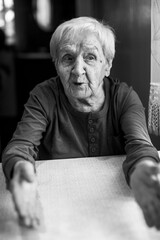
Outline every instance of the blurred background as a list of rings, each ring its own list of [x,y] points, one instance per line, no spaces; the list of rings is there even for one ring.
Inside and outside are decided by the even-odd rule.
[[[23,111],[23,107],[29,96],[29,91],[38,83],[56,75],[55,69],[51,61],[49,53],[49,43],[51,35],[57,26],[62,22],[71,18],[81,16],[91,16],[100,20],[104,20],[115,29],[117,39],[116,46],[116,56],[113,62],[111,76],[126,82],[130,85],[137,91],[146,110],[146,116],[148,120],[148,107],[150,80],[150,63],[151,41],[151,0],[71,0],[0,0],[0,150],[2,151],[12,136],[17,123],[20,119]],[[151,136],[153,143],[159,151],[160,145],[159,137]]]

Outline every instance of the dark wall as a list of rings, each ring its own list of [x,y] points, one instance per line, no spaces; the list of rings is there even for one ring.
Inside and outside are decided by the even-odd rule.
[[[34,15],[34,10],[32,2],[34,1],[30,0],[24,0],[20,1],[18,0],[14,0],[15,10],[15,21],[16,31],[17,45],[17,49],[20,51],[39,51],[43,49],[49,50],[49,44],[48,44],[52,33],[57,26],[62,22],[73,17],[75,17],[75,0],[70,0],[68,5],[68,1],[62,0],[51,0],[52,4],[52,26],[50,30],[49,31],[45,31],[41,29],[35,20]]]
[[[16,96],[17,114],[13,116],[13,115],[9,114],[6,116],[0,116],[0,154],[10,139],[16,127],[17,122],[20,120],[25,104],[29,96],[30,91],[36,84],[41,82],[56,74],[55,69],[50,57],[49,52],[49,42],[52,34],[55,28],[62,22],[68,19],[75,17],[75,0],[70,0],[68,5],[68,1],[62,0],[51,0],[53,9],[52,27],[49,31],[45,31],[41,29],[37,23],[34,18],[32,4],[32,0],[14,0],[15,17],[16,39],[16,44],[13,48],[14,59],[13,66],[15,73],[14,88],[16,88]]]
[[[103,19],[115,29],[116,37],[116,56],[113,63],[112,74],[113,76],[118,78],[122,81],[124,81],[133,86],[138,93],[145,107],[147,108],[148,104],[150,73],[150,0],[125,0],[107,1],[103,0],[101,4],[103,5],[102,10],[103,12],[97,16],[99,17],[102,14]]]
[[[98,8],[101,11],[96,13],[96,17],[105,19],[115,30],[117,38],[116,49],[116,56],[114,61],[112,70],[111,75],[121,80],[126,82],[134,88],[138,94],[145,108],[147,121],[148,121],[148,107],[150,84],[150,65],[151,43],[151,0],[114,0],[106,1],[104,0],[100,1],[97,2],[102,6]],[[160,150],[160,137],[156,137],[155,135],[150,135],[153,143]]]

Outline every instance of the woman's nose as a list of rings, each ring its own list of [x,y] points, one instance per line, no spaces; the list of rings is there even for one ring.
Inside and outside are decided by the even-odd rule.
[[[85,64],[83,59],[82,58],[78,58],[77,60],[76,58],[74,65],[72,69],[72,73],[77,76],[80,76],[84,74],[85,72]]]

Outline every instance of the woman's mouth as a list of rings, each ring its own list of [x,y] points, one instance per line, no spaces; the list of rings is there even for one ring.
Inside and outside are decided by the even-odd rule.
[[[83,85],[85,83],[79,82],[74,82],[74,85],[79,86]]]

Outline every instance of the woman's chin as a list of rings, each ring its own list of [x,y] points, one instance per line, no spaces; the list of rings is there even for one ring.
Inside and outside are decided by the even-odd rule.
[[[89,92],[77,91],[72,94],[72,95],[74,98],[81,99],[85,99],[90,97],[91,95],[91,93]]]

